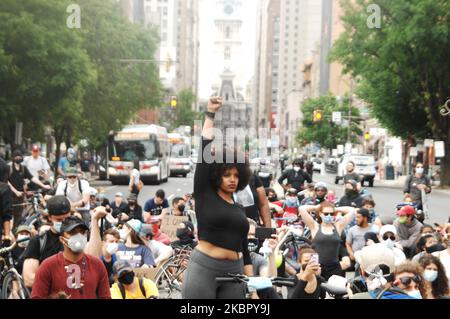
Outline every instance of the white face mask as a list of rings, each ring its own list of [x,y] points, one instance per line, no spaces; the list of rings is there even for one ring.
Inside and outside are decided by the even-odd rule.
[[[79,233],[69,238],[71,239],[68,240],[68,246],[71,251],[75,253],[81,253],[84,249],[87,243],[87,236],[80,233]]]
[[[438,275],[438,272],[434,270],[425,270],[424,273],[424,278],[429,282],[433,282],[437,279]]]
[[[384,241],[384,243],[389,249],[393,249],[395,245],[395,242],[390,239],[388,239]]]
[[[416,173],[419,174],[423,174],[424,170],[424,168],[420,167],[421,168],[416,168]]]
[[[408,295],[416,299],[422,299],[422,298],[421,294],[419,290],[414,290],[407,292]]]
[[[22,242],[18,244],[19,247],[24,248],[28,246],[29,242],[29,240]],[[17,236],[17,241],[19,241],[26,238],[30,238],[30,236],[28,235],[23,235],[21,234]]]
[[[119,247],[118,243],[107,243],[106,250],[108,253],[108,254],[112,255],[116,253],[118,251],[118,247]]]
[[[126,241],[127,237],[128,237],[128,233],[127,229],[123,228],[122,229],[121,228],[119,232],[120,236],[120,239],[124,241]]]
[[[296,167],[298,166],[294,167],[294,171],[297,172],[301,171],[300,170],[300,167]]]

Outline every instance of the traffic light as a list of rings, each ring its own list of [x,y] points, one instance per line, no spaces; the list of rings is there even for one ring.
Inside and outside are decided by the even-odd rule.
[[[177,98],[176,96],[172,96],[171,99],[171,107],[174,108],[177,106]]]
[[[314,110],[313,117],[313,122],[319,122],[321,121],[323,117],[322,110]]]
[[[368,139],[369,141],[371,137],[369,132],[365,132],[364,137],[364,138],[367,142]]]

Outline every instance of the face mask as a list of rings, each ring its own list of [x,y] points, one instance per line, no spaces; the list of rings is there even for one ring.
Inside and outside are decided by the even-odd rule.
[[[426,248],[427,253],[431,253],[430,254],[434,252],[441,251],[445,250],[445,247],[441,244],[437,243],[439,244],[435,244],[429,247],[426,247]]]
[[[407,294],[412,297],[416,299],[422,299],[422,298],[421,294],[419,290],[412,290],[414,291],[409,291]]]
[[[29,240],[22,242],[18,244],[18,246],[24,248],[28,246],[29,242]],[[30,238],[30,236],[28,235],[18,235],[17,237],[17,241],[19,241],[26,238]]]
[[[348,173],[351,173],[355,170],[352,168],[348,169],[347,170]]]
[[[300,167],[294,167],[294,171],[297,172],[301,171],[300,170]]]
[[[119,277],[118,281],[123,284],[125,285],[129,285],[133,283],[135,275],[133,271],[127,273],[126,274]]]
[[[81,234],[82,233],[79,233],[69,238],[71,239],[68,240],[68,246],[71,251],[75,253],[81,253],[84,249],[87,243],[87,238],[86,236]]]
[[[17,164],[18,164],[22,163],[23,159],[21,157],[20,159],[16,159],[13,161]]]
[[[257,251],[259,244],[259,240],[256,238],[251,238],[249,239],[248,240],[248,248],[249,252],[257,252]]]
[[[424,170],[423,168],[416,168],[416,173],[419,174],[423,174]]]
[[[57,233],[61,233],[60,232],[62,226],[62,222],[53,222],[53,227],[54,229]]]
[[[345,192],[346,195],[350,197],[356,195],[357,193],[355,190],[351,189],[346,189]]]
[[[425,270],[424,273],[424,278],[429,282],[433,282],[437,279],[438,275],[438,272],[434,270]]]
[[[388,239],[384,241],[384,243],[389,249],[393,249],[395,245],[395,242],[390,239]]]
[[[123,228],[122,229],[121,228],[119,232],[120,236],[120,239],[124,241],[126,240],[128,236],[128,232],[127,229]]]
[[[287,197],[285,203],[286,201],[286,206],[291,208],[293,207],[297,207],[298,205],[298,199],[295,197]]]
[[[322,216],[322,221],[323,219],[324,223],[329,225],[330,224],[334,221],[334,216],[330,215],[332,216],[329,215],[327,216]]]
[[[276,196],[273,196],[268,198],[269,202],[273,202],[277,201],[277,200]]]
[[[177,229],[176,232],[176,236],[181,239],[190,238],[190,237],[188,233],[190,231],[186,228],[180,228],[182,229]]]
[[[108,243],[106,247],[106,251],[111,255],[115,254],[118,250],[118,243]]]
[[[408,217],[406,216],[402,216],[398,218],[398,221],[403,224],[405,224],[407,221]]]
[[[185,208],[185,205],[180,205],[179,204],[178,209],[180,212],[184,212]]]

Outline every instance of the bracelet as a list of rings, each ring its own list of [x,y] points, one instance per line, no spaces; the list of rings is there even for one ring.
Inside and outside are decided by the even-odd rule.
[[[205,116],[207,116],[209,118],[213,120],[215,117],[215,113],[213,112],[205,111]]]

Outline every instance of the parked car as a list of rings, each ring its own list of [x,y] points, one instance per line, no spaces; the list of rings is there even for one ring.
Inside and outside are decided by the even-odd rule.
[[[313,171],[321,172],[319,171],[321,171],[322,161],[320,158],[314,158],[312,159],[313,167]]]
[[[330,173],[334,173],[334,175],[337,171],[339,162],[339,158],[335,157],[329,157],[325,163],[325,167],[326,171]]]
[[[343,177],[346,173],[346,166],[349,161],[355,162],[355,173],[359,174],[361,178],[361,183],[362,187],[366,181],[369,183],[369,187],[373,187],[374,183],[374,179],[376,174],[376,167],[375,160],[373,155],[361,154],[345,154],[340,158],[336,175],[335,180],[335,184],[338,184]]]

